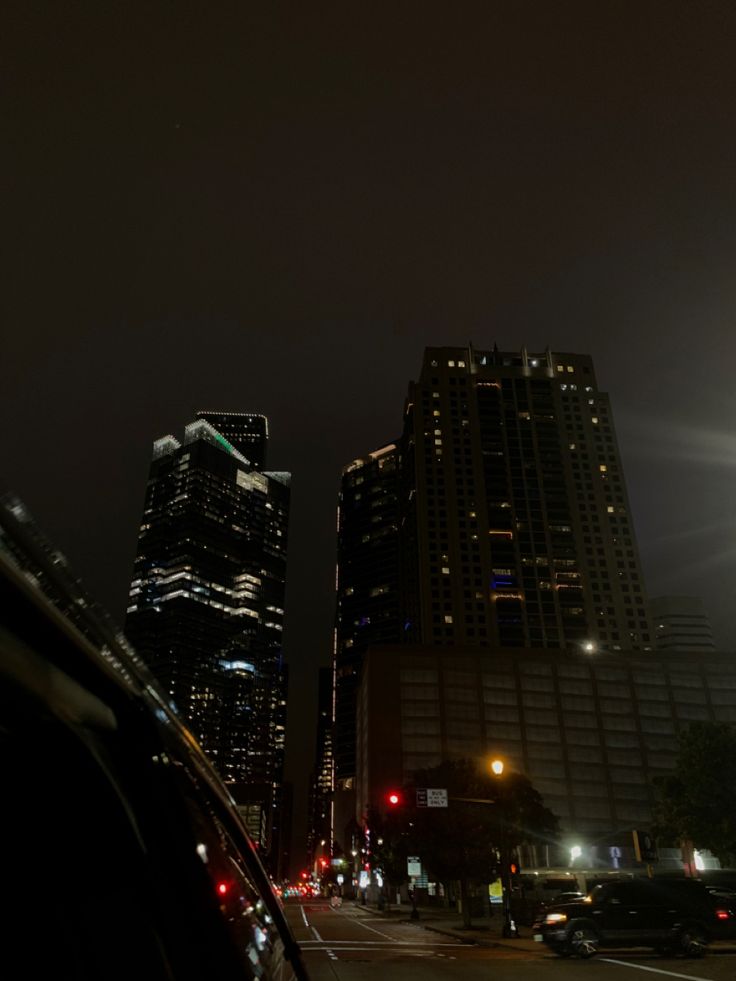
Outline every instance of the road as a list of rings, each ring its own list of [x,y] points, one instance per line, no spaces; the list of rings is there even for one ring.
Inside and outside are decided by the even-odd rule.
[[[428,929],[420,923],[384,918],[351,903],[333,911],[326,900],[287,901],[286,912],[293,931],[302,948],[312,981],[360,981],[379,978],[383,981],[463,981],[493,977],[493,981],[568,981],[571,977],[576,981],[666,981],[670,978],[694,981],[732,981],[736,973],[736,955],[713,952],[702,960],[668,959],[644,952],[619,951],[602,953],[592,961],[564,960],[529,942],[482,947]]]

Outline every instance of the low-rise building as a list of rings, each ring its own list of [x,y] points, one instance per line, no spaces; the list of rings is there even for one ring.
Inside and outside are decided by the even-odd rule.
[[[538,649],[464,650],[453,647],[376,647],[368,651],[359,692],[357,719],[357,817],[359,821],[370,804],[380,805],[387,790],[410,780],[415,770],[432,767],[447,758],[503,756],[509,766],[526,774],[560,821],[563,843],[595,844],[597,858],[605,859],[633,829],[651,826],[654,777],[670,772],[675,765],[678,732],[694,720],[736,722],[736,659],[732,655],[700,652],[571,653]]]

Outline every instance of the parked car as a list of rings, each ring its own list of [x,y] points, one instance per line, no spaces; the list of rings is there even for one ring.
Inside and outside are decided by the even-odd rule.
[[[38,535],[19,501],[0,501],[0,764],[2,782],[0,887],[3,895],[3,943],[0,949],[0,975],[4,980],[59,976],[80,981],[121,981],[141,977],[155,981],[227,981],[308,979],[298,947],[289,930],[282,908],[228,792],[145,668],[103,612],[85,594],[59,554]]]
[[[551,907],[570,902],[581,900],[585,898],[585,894],[579,891],[570,891],[566,892],[562,892],[544,902],[539,904],[539,913]]]
[[[592,957],[601,947],[650,947],[663,954],[679,953],[691,957],[703,956],[710,940],[718,935],[719,923],[718,910],[704,890],[676,890],[669,885],[644,879],[635,879],[596,886],[587,897],[553,905],[542,913],[533,926],[534,939],[545,943],[560,956]]]

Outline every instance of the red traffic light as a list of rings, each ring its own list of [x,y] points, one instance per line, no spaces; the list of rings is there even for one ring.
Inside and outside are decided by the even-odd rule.
[[[398,806],[401,802],[401,795],[396,791],[392,791],[387,794],[387,799],[388,803],[392,806]]]
[[[229,890],[229,883],[222,881],[217,884],[217,891],[220,896],[226,895]]]
[[[515,875],[518,873],[519,869],[517,864],[513,862],[511,862],[509,866],[509,871],[511,875]]]

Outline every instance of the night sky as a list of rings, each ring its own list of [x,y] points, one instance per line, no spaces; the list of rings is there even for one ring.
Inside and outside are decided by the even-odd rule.
[[[2,483],[18,492],[97,597],[122,621],[153,438],[180,431],[199,409],[263,412],[271,421],[270,468],[293,471],[287,648],[292,674],[287,775],[295,780],[301,822],[314,740],[316,666],[329,663],[333,612],[336,495],[341,466],[399,434],[406,383],[418,374],[423,346],[465,344],[592,353],[601,389],[610,392],[650,596],[675,591],[703,596],[722,646],[736,649],[736,523],[733,518],[736,453],[736,110],[736,7],[731,1],[433,4],[216,4],[26,3],[6,5],[0,38],[3,146],[1,337]]]

